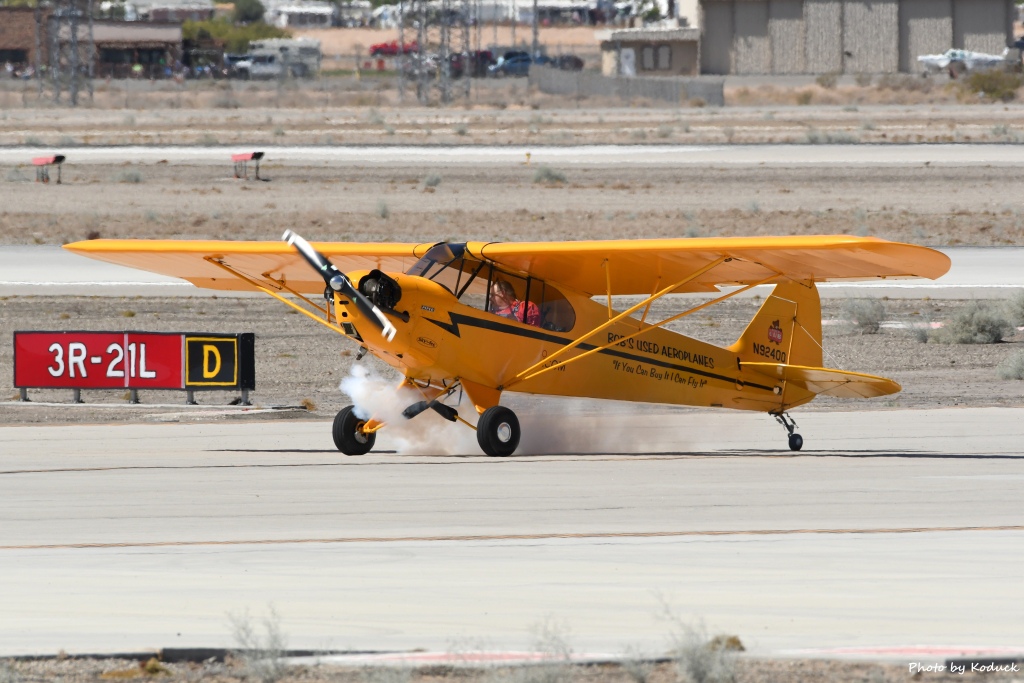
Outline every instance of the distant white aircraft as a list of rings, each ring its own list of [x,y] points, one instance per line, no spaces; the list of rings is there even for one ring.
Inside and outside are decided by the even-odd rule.
[[[963,73],[978,70],[1005,67],[1008,63],[1008,49],[1004,50],[1003,55],[996,55],[957,49],[951,49],[944,53],[931,55],[922,55],[917,58],[919,63],[924,66],[926,72],[934,72],[949,71],[952,78]]]

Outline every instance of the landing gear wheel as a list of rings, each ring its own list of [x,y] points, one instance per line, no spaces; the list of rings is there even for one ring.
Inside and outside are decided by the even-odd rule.
[[[361,430],[366,421],[356,415],[354,406],[349,406],[339,411],[334,420],[332,433],[334,442],[339,451],[347,455],[363,455],[371,450],[375,441],[375,433],[364,434]]]
[[[788,432],[788,444],[791,451],[800,451],[803,445],[803,439],[801,435],[795,432],[797,426],[795,422],[784,413],[770,413]]]
[[[507,408],[500,406],[493,406],[482,413],[477,424],[477,440],[482,450],[489,456],[502,457],[511,455],[516,449],[519,443],[521,434],[519,422],[514,412]]]

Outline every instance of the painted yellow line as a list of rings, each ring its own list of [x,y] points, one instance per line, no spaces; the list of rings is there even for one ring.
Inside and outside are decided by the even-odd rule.
[[[811,534],[898,534],[940,532],[1003,531],[1024,531],[1024,525],[1002,526],[918,527],[872,528],[770,529],[638,532],[618,532],[511,534],[428,536],[305,538],[232,540],[134,542],[110,543],[81,543],[0,545],[0,550],[83,549],[90,548],[134,548],[212,546],[370,543],[449,542],[504,541],[562,539],[605,539],[738,536],[742,535],[767,536]]]

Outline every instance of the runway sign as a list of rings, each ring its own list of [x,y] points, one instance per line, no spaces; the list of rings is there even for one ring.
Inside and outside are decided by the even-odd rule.
[[[201,390],[206,389],[255,389],[254,333],[232,335],[192,333],[104,332],[86,331],[15,331],[14,336],[14,384],[15,388],[141,389]]]

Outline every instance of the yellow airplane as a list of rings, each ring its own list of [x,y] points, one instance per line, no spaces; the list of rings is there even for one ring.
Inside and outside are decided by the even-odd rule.
[[[822,394],[859,399],[897,393],[901,387],[891,379],[824,367],[818,282],[921,277],[935,279],[947,272],[951,261],[943,253],[927,248],[866,237],[812,236],[513,243],[310,243],[289,230],[280,242],[96,240],[68,244],[65,248],[84,256],[182,278],[207,289],[263,291],[360,345],[359,358],[369,351],[404,375],[401,385],[418,389],[423,399],[404,409],[409,420],[428,409],[475,429],[479,445],[488,456],[511,456],[522,434],[516,414],[499,403],[504,391],[761,411],[775,417],[787,429],[789,449],[800,450],[804,442],[786,412]],[[664,325],[761,285],[775,285],[736,343],[723,348],[667,330]],[[384,423],[348,405],[334,418],[333,437],[338,450],[351,455],[368,453]],[[697,292],[714,296],[654,323],[648,319],[652,304],[668,294]],[[463,391],[479,415],[474,424],[451,406]],[[620,312],[612,308],[612,296],[641,295],[640,302]]]

